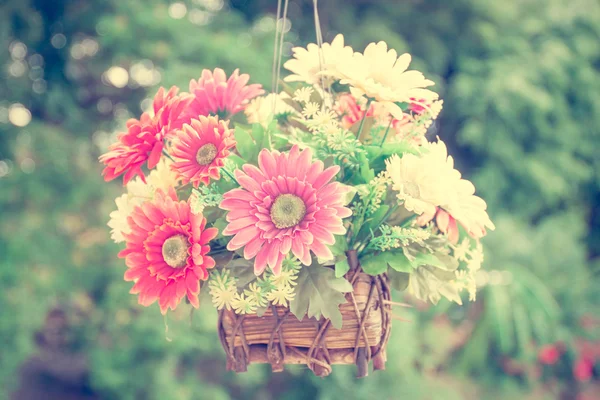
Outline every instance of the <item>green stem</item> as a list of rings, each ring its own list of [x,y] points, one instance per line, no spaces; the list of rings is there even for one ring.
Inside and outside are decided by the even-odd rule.
[[[391,126],[393,121],[393,116],[390,120],[390,122],[385,132],[382,142],[381,141],[380,146],[381,148],[384,144],[387,138]]]
[[[399,207],[399,205],[393,205],[384,216],[380,224],[375,230],[371,230],[370,234],[366,240],[364,245],[360,248],[359,249],[359,253],[360,255],[369,248],[369,244],[374,237],[375,233],[375,231],[379,229],[387,220]]]
[[[403,228],[404,228],[410,225],[414,219],[415,220],[417,217],[417,215],[416,214],[407,218],[406,220],[402,222],[400,226]]]
[[[358,129],[357,133],[356,138],[359,139],[362,132],[363,126],[371,104],[372,100],[372,99],[369,98],[366,105],[365,110]]]
[[[220,169],[229,177],[238,185],[239,185],[239,183],[235,177],[225,168]]]
[[[164,155],[172,161],[176,161],[164,150],[162,151],[163,155]]]

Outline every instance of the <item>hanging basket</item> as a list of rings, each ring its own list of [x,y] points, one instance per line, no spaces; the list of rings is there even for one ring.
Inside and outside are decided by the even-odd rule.
[[[218,327],[220,340],[227,356],[227,369],[237,372],[245,372],[249,364],[271,364],[273,372],[282,372],[286,364],[305,364],[318,376],[326,376],[331,374],[331,364],[357,364],[359,377],[367,376],[369,363],[372,359],[374,370],[385,370],[386,348],[391,330],[391,294],[387,275],[372,276],[365,274],[359,268],[348,273],[347,278],[353,286],[353,292],[346,294],[346,302],[339,307],[343,322],[342,329],[333,328],[329,319],[321,317],[319,320],[305,316],[299,319],[286,307],[272,306],[261,317],[255,314],[239,315],[229,310],[221,310],[219,314]]]

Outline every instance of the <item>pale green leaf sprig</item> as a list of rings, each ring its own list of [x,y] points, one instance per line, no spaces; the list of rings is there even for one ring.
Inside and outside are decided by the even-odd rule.
[[[427,239],[431,236],[430,232],[423,229],[413,228],[407,228],[396,226],[382,225],[380,228],[381,235],[373,238],[369,243],[368,248],[373,250],[384,251],[408,246],[412,243],[416,243],[424,246]]]
[[[357,207],[364,207],[364,212],[367,217],[373,214],[381,205],[390,183],[390,179],[387,171],[383,171],[368,183],[359,186],[357,191],[360,201]]]
[[[363,144],[355,138],[354,134],[337,126],[330,125],[322,125],[314,134],[313,141],[314,139],[317,158],[323,159],[332,158],[339,165],[347,168],[351,170],[359,170],[361,163],[361,158],[367,154]]]
[[[193,190],[190,202],[191,211],[195,214],[199,214],[203,212],[206,207],[215,207],[219,205],[223,198],[223,197],[218,188],[213,184],[206,186],[201,186],[198,188]]]

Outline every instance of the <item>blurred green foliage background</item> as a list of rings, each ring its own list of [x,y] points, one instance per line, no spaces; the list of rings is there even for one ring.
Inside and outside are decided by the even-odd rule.
[[[326,41],[341,32],[357,51],[372,41],[385,40],[393,49],[414,54],[414,66],[435,81],[446,106],[433,132],[447,142],[459,169],[474,181],[498,228],[485,239],[486,257],[478,301],[461,307],[443,303],[434,308],[416,307],[395,312],[411,322],[395,321],[386,370],[356,382],[352,367],[336,367],[330,378],[318,379],[304,368],[291,368],[283,374],[272,374],[268,367],[254,366],[245,374],[228,373],[216,333],[216,313],[207,304],[191,317],[186,309],[169,315],[167,326],[157,307],[141,308],[122,278],[124,266],[105,226],[121,186],[102,182],[98,158],[127,118],[139,115],[158,85],[187,87],[189,79],[198,77],[202,68],[240,69],[269,88],[277,1],[166,0],[9,0],[0,4],[0,397],[22,399],[328,399],[380,398],[391,399],[600,399],[600,4],[595,0],[413,0],[403,1],[321,0],[319,8]],[[315,41],[312,1],[292,0],[289,5],[285,52],[289,56],[291,47]]]

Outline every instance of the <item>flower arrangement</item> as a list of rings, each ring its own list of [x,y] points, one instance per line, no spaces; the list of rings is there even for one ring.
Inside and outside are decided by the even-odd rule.
[[[326,375],[335,361],[336,338],[342,338],[346,329],[352,330],[350,357],[341,354],[336,362],[349,363],[385,357],[385,346],[389,333],[390,288],[407,292],[418,299],[436,304],[442,297],[462,305],[461,291],[466,291],[470,300],[476,300],[475,275],[484,260],[480,240],[494,226],[487,214],[485,201],[475,195],[475,187],[461,176],[441,139],[429,141],[425,135],[441,111],[442,102],[430,88],[434,83],[420,72],[408,69],[412,57],[387,48],[386,42],[370,43],[361,54],[345,44],[340,34],[332,42],[293,49],[293,58],[283,65],[292,73],[283,79],[283,91],[266,94],[259,84],[248,84],[249,76],[236,71],[228,78],[223,69],[203,70],[200,79],[191,81],[188,94],[176,88],[158,90],[151,111],[127,122],[127,128],[101,158],[106,182],[122,176],[127,192],[116,199],[117,210],[109,215],[114,242],[126,242],[119,255],[128,266],[123,278],[134,283],[131,291],[145,307],[157,302],[162,314],[181,306],[182,299],[197,309],[199,292],[207,290],[220,314],[220,336],[233,370],[245,370],[245,364],[264,356],[250,344],[266,344],[266,361],[274,365],[301,361]],[[310,332],[309,339],[293,337],[297,332]],[[259,328],[268,320],[264,342]],[[374,321],[373,310],[382,311]]]

